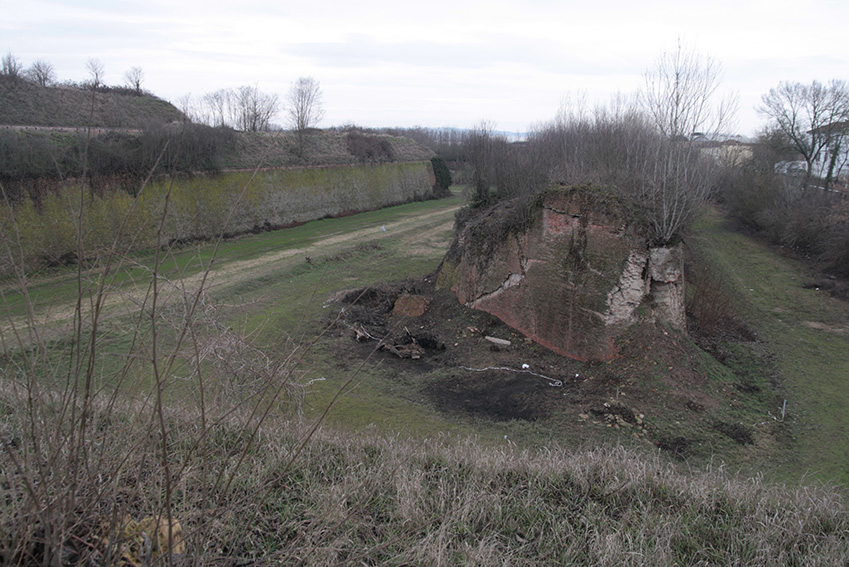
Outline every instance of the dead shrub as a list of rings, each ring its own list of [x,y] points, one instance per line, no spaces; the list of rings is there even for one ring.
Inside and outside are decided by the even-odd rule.
[[[713,336],[738,329],[740,325],[735,316],[735,311],[731,291],[722,279],[711,268],[708,260],[703,254],[699,254],[692,246],[687,246],[685,251],[686,259],[685,274],[687,286],[686,303],[686,309],[689,321],[690,331],[695,335]]]

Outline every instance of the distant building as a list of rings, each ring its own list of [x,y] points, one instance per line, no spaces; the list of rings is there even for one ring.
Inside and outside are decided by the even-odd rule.
[[[753,158],[753,154],[751,144],[746,143],[734,138],[729,138],[722,141],[711,141],[702,135],[699,139],[694,136],[692,142],[697,144],[701,153],[712,157],[723,166],[732,167],[742,166]]]

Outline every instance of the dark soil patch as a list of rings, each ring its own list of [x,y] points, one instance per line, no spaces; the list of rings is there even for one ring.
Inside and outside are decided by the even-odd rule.
[[[533,376],[511,372],[494,370],[483,372],[474,372],[468,371],[437,380],[427,385],[425,390],[436,406],[445,411],[468,414],[497,421],[505,421],[515,419],[533,421],[549,415],[546,402],[551,396],[553,388],[547,385],[545,381]]]
[[[534,421],[551,415],[552,408],[562,400],[564,391],[574,382],[570,367],[579,363],[566,359],[528,341],[490,314],[464,308],[449,291],[434,291],[430,279],[349,291],[340,295],[340,302],[345,305],[336,334],[345,339],[341,344],[344,348],[357,350],[353,358],[362,358],[373,350],[379,341],[387,346],[373,355],[384,365],[394,368],[403,375],[404,382],[418,388],[438,411],[454,415],[464,414],[497,422],[512,420]],[[426,295],[430,301],[425,314],[415,317],[393,315],[393,302],[406,294]],[[403,359],[397,354],[412,344],[421,347],[415,360]],[[485,339],[488,335],[509,341],[510,345],[496,345]],[[350,340],[356,333],[361,328],[359,345]],[[430,373],[435,367],[445,369],[434,376]],[[476,371],[491,367],[513,369]]]

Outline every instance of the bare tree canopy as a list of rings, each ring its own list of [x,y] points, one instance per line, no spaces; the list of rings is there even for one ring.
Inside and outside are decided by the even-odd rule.
[[[279,113],[279,97],[275,94],[270,94],[260,91],[256,85],[251,86],[247,85],[234,89],[221,89],[208,93],[197,99],[189,98],[185,105],[192,120],[202,122],[215,127],[221,127],[225,126],[244,131],[265,131],[271,128],[271,121]]]
[[[572,184],[590,183],[603,185],[633,204],[643,219],[653,245],[671,245],[680,240],[686,227],[717,186],[721,165],[715,158],[703,152],[706,140],[715,142],[733,114],[734,98],[716,101],[720,83],[720,67],[710,59],[684,49],[679,45],[676,50],[660,55],[654,67],[645,73],[645,87],[635,96],[616,95],[607,105],[588,107],[586,100],[565,101],[555,120],[548,124],[539,126],[531,133],[527,145],[532,151],[525,156],[515,150],[507,154],[508,161],[500,156],[495,161],[509,163],[525,172],[546,171],[549,182]],[[496,180],[499,186],[509,182],[524,194],[523,181],[530,174],[509,172]]]
[[[721,66],[713,60],[683,47],[679,44],[675,51],[661,54],[653,68],[646,72],[644,89],[640,95],[643,111],[660,134],[659,138],[643,140],[648,143],[641,150],[644,166],[635,195],[648,214],[656,242],[666,244],[675,241],[696,212],[710,195],[715,186],[717,164],[702,155],[694,140],[698,133],[713,139],[726,127],[736,109],[736,97],[717,102],[716,95],[720,84]]]
[[[141,86],[144,79],[144,73],[142,68],[137,66],[133,66],[125,72],[124,77],[126,85],[136,91],[136,93],[141,93]]]
[[[783,82],[763,96],[759,112],[770,120],[771,126],[779,131],[787,140],[792,148],[802,155],[806,163],[805,187],[816,173],[825,177],[826,188],[830,183],[838,161],[845,152],[845,140],[849,131],[849,88],[844,81],[832,80],[826,86],[814,80],[810,85],[793,82]]]
[[[86,68],[89,72],[92,88],[96,89],[102,85],[105,72],[105,68],[103,62],[95,58],[89,58],[86,63]]]
[[[496,141],[494,134],[495,123],[487,120],[482,120],[465,134],[463,140],[463,148],[468,162],[472,168],[472,182],[474,193],[473,203],[477,206],[482,206],[488,204],[490,197],[491,182],[494,176],[494,169],[493,158]]]
[[[672,139],[690,138],[695,134],[713,134],[728,126],[728,122],[736,109],[736,101],[732,99],[716,103],[715,96],[721,83],[721,65],[708,56],[704,56],[679,44],[676,50],[661,54],[653,67],[644,74],[645,83],[641,95],[642,106],[662,135]]]
[[[23,68],[19,59],[9,52],[0,59],[0,75],[13,78],[20,78],[22,73]]]
[[[236,99],[239,112],[237,118],[236,128],[245,131],[255,132],[268,130],[272,119],[278,113],[278,98],[276,94],[268,94],[261,92],[255,84],[254,86],[241,86],[236,93]]]
[[[231,89],[219,89],[219,90],[205,94],[202,99],[202,105],[205,111],[203,120],[210,125],[215,127],[228,126],[234,126],[236,122],[236,116],[233,92]]]
[[[289,123],[292,128],[299,132],[316,126],[324,116],[325,112],[323,105],[323,94],[320,88],[320,83],[312,77],[301,77],[291,86],[286,98]]]
[[[41,86],[49,86],[56,82],[56,74],[53,65],[49,62],[43,59],[38,59],[24,72],[29,80]]]

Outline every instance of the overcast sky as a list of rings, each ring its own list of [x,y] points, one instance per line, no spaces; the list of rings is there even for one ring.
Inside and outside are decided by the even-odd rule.
[[[172,102],[187,94],[200,95],[222,88],[258,84],[261,91],[283,95],[295,79],[309,74],[321,82],[327,115],[321,125],[468,127],[486,118],[501,130],[524,131],[529,125],[552,119],[565,95],[581,93],[590,101],[607,99],[616,92],[630,93],[641,87],[643,74],[663,51],[675,50],[678,40],[719,61],[724,67],[723,91],[739,93],[736,133],[751,135],[764,123],[755,110],[762,94],[783,80],[806,82],[849,78],[849,3],[844,0],[774,0],[648,1],[464,0],[394,1],[190,0],[0,0],[0,51],[11,52],[26,66],[39,57],[52,62],[61,81],[87,79],[86,62],[91,57],[104,62],[108,84],[122,84],[125,70],[140,65],[145,75],[143,87]]]

